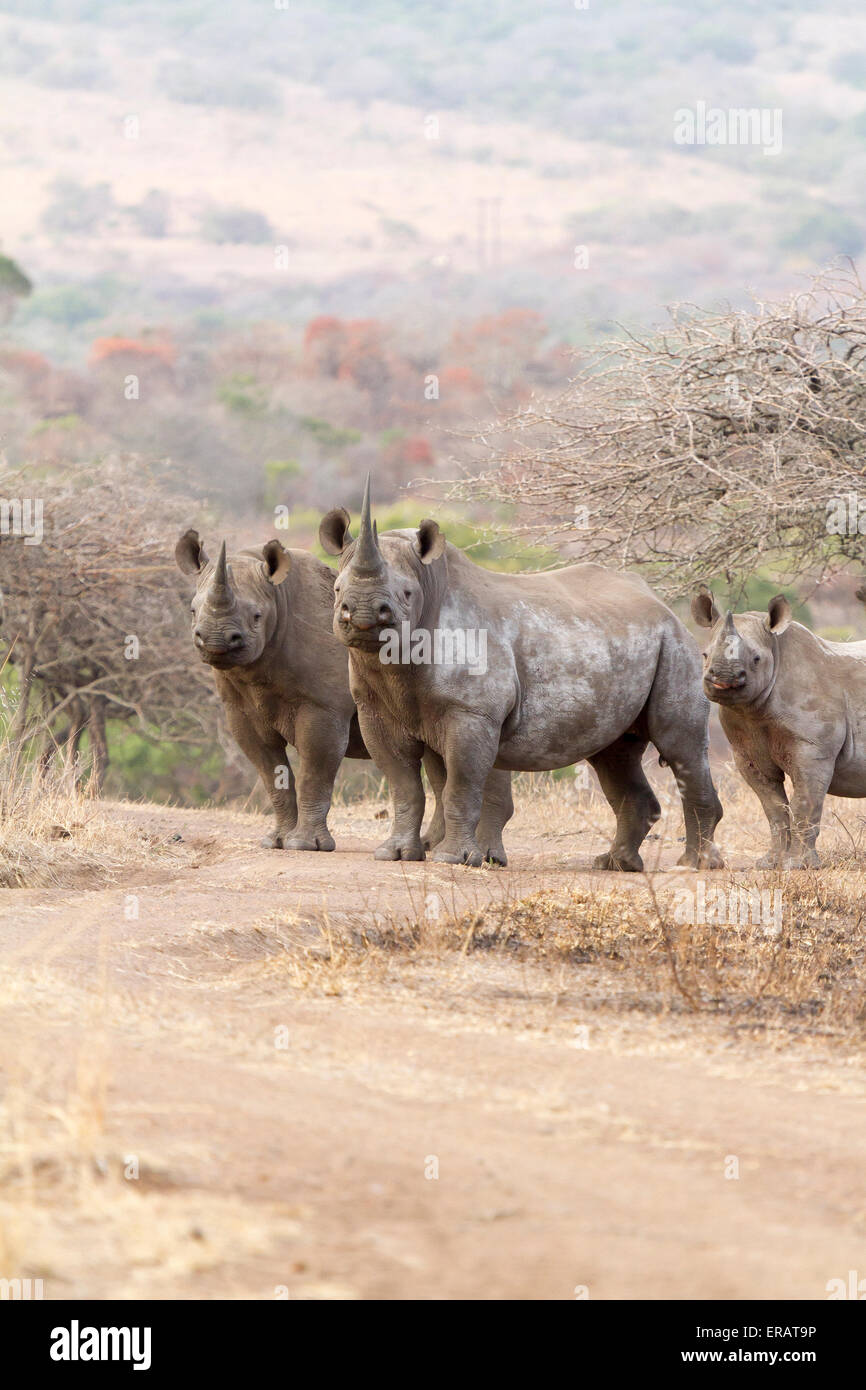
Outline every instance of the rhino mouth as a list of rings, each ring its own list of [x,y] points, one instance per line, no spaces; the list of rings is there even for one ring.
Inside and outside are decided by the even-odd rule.
[[[717,701],[734,697],[744,689],[746,684],[746,678],[742,677],[730,682],[714,678],[704,677],[704,687],[708,697]]]
[[[201,661],[217,669],[228,669],[245,663],[246,657],[246,648],[236,648],[222,652],[208,652],[201,649],[199,653]]]
[[[380,633],[382,629],[359,630],[351,628],[343,628],[342,637],[347,646],[354,647],[369,651],[378,651],[381,646]]]

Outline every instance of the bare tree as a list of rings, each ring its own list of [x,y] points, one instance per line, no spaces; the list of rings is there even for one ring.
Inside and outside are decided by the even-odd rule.
[[[172,540],[190,517],[187,504],[151,479],[136,460],[115,459],[86,467],[68,467],[45,476],[43,469],[27,468],[0,476],[0,581],[4,604],[2,633],[6,659],[18,672],[10,729],[24,741],[36,740],[43,760],[65,745],[74,755],[88,734],[93,783],[101,789],[109,761],[108,726],[112,720],[124,720],[152,742],[214,745],[219,704],[207,674],[198,672],[192,656],[186,618],[187,597],[173,561]]]
[[[627,334],[592,354],[559,399],[533,405],[505,420],[492,463],[478,477],[455,484],[451,497],[484,497],[517,505],[518,535],[555,542],[571,556],[616,566],[641,566],[658,586],[673,596],[709,576],[722,576],[734,588],[760,565],[772,565],[782,581],[809,574],[817,579],[862,559],[866,517],[866,294],[852,266],[819,275],[805,290],[777,303],[756,303],[753,309],[707,312],[692,306],[676,306],[668,328],[645,338]]]

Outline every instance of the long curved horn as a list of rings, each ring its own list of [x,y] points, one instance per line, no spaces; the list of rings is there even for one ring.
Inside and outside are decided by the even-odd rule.
[[[355,573],[372,576],[380,572],[384,564],[383,558],[379,549],[376,529],[371,519],[370,484],[370,476],[368,473],[365,486],[359,534],[351,564],[351,568]]]

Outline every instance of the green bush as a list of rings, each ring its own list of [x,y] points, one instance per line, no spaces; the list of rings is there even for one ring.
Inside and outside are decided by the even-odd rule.
[[[218,244],[263,244],[274,240],[274,232],[266,216],[260,212],[236,206],[217,206],[207,210],[200,216],[200,231],[204,240]]]
[[[263,79],[260,73],[248,78],[241,72],[233,72],[223,66],[191,65],[185,62],[170,62],[162,65],[159,70],[157,80],[162,92],[172,100],[187,104],[207,106],[221,106],[254,111],[278,111],[282,104],[279,90],[274,84]]]
[[[251,417],[262,416],[267,412],[268,405],[266,393],[250,373],[234,373],[220,384],[217,390],[218,398],[227,409],[237,414]]]
[[[52,197],[42,216],[42,224],[48,232],[78,235],[93,234],[101,229],[116,210],[114,199],[110,185],[105,181],[86,186],[75,179],[60,177],[53,181],[50,189]]]
[[[341,428],[332,425],[327,421],[315,417],[303,416],[299,418],[299,423],[303,429],[314,437],[317,442],[326,448],[341,448],[360,442],[362,438],[361,432],[353,428]]]

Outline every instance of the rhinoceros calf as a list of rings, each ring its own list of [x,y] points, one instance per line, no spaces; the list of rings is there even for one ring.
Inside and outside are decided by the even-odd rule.
[[[823,640],[792,619],[790,604],[781,594],[770,600],[767,613],[720,614],[709,591],[692,598],[692,615],[699,626],[712,629],[704,655],[704,691],[720,708],[720,720],[741,774],[760,799],[771,829],[771,850],[757,862],[759,867],[803,868],[820,864],[816,847],[825,796],[866,797],[866,642],[841,643]],[[787,774],[793,788],[790,802],[784,785]]]
[[[319,528],[322,547],[342,558],[335,586],[334,630],[350,651],[350,681],[366,746],[390,781],[394,814],[390,837],[375,853],[381,859],[423,859],[420,825],[424,806],[419,764],[426,745],[445,760],[445,837],[433,851],[434,860],[478,865],[484,857],[476,835],[484,792],[497,770],[547,770],[589,759],[618,819],[611,850],[596,859],[596,868],[642,870],[639,847],[661,810],[641,766],[649,740],[675,772],[685,810],[686,846],[680,864],[714,868],[722,863],[712,837],[722,813],[708,767],[708,703],[701,690],[699,651],[684,626],[639,578],[583,564],[544,574],[505,574],[482,570],[445,539],[435,521],[423,521],[418,529],[378,536],[371,519],[368,478],[358,541],[347,535],[348,514],[342,508],[329,512]]]
[[[334,850],[335,844],[327,825],[335,776],[344,756],[368,759],[349,685],[347,652],[332,632],[334,572],[308,552],[284,549],[277,539],[260,548],[240,551],[227,560],[224,542],[215,564],[209,561],[197,532],[189,529],[178,541],[174,555],[181,571],[198,579],[191,606],[193,638],[200,657],[212,667],[232,736],[259,773],[276,815],[275,831],[262,842],[268,847],[295,850]],[[511,812],[510,779],[505,775],[485,805],[485,833],[490,854],[502,854],[501,830]],[[427,843],[435,845],[445,833],[442,797],[446,769],[434,750],[424,749],[424,765],[436,797],[436,808],[427,833]],[[297,749],[299,764],[297,784],[286,755],[287,744]]]

